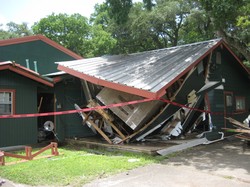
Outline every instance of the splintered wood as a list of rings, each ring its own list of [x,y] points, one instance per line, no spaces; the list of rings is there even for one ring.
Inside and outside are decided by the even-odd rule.
[[[236,129],[228,128],[224,128],[225,131],[230,132],[237,133],[239,134],[235,135],[235,137],[245,140],[246,140],[250,141],[250,129],[247,125],[236,120],[232,118],[224,118],[226,119],[236,127]]]

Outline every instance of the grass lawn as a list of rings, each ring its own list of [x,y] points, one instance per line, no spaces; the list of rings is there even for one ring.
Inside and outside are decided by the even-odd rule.
[[[64,186],[68,185],[73,186],[80,186],[94,179],[108,176],[112,174],[128,170],[151,163],[158,162],[161,158],[147,155],[139,154],[116,152],[110,152],[99,150],[89,150],[85,149],[77,150],[70,146],[66,146],[58,149],[60,155],[55,157],[39,159],[7,166],[0,166],[0,177],[11,180],[16,183],[28,184],[29,185],[43,185]],[[14,161],[13,158],[6,157],[6,162]],[[50,150],[48,150],[45,154],[50,154]]]

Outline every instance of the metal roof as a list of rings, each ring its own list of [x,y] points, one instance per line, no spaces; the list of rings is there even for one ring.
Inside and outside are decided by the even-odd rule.
[[[217,39],[208,41],[168,48],[124,55],[106,56],[94,58],[77,60],[72,61],[58,62],[58,69],[96,84],[141,96],[151,98],[159,97],[165,94],[165,89],[173,83],[176,79],[181,77],[201,60],[212,50],[223,42],[221,39]]]

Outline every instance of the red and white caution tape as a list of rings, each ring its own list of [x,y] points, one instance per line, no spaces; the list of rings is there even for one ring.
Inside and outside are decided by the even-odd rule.
[[[0,119],[7,118],[23,118],[32,117],[47,116],[58,115],[71,114],[81,112],[86,112],[101,109],[106,109],[116,107],[120,107],[122,106],[135,104],[152,101],[156,99],[144,99],[142,100],[138,100],[121,103],[107,105],[105,106],[100,106],[88,108],[86,108],[79,110],[70,110],[66,111],[50,112],[43,113],[27,114],[23,114],[5,115],[0,115]]]
[[[157,98],[159,99],[146,99],[131,101],[122,103],[112,104],[104,106],[100,106],[88,108],[86,108],[78,110],[70,110],[66,111],[50,112],[42,113],[28,114],[24,114],[6,115],[0,115],[0,119],[9,118],[21,118],[34,117],[45,116],[60,115],[71,114],[81,112],[87,112],[100,109],[106,109],[123,106],[136,104],[140,103],[147,102],[155,100],[159,100],[166,103],[177,106],[181,108],[186,108],[192,110],[194,110],[200,112],[209,113],[213,115],[224,115],[224,112],[212,112],[207,110],[203,110],[196,108],[189,107],[185,105],[171,101],[161,98]],[[236,113],[227,113],[227,115],[232,115],[244,113],[245,112],[240,112]]]

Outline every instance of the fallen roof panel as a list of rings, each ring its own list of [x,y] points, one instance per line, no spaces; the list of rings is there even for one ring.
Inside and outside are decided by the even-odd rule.
[[[93,83],[133,94],[151,98],[159,97],[165,94],[165,89],[169,86],[176,80],[182,76],[198,63],[206,55],[213,49],[222,43],[222,39],[213,40],[186,45],[150,51],[125,55],[106,56],[94,58],[62,62],[57,62],[58,66],[58,69],[75,76],[84,79]]]

